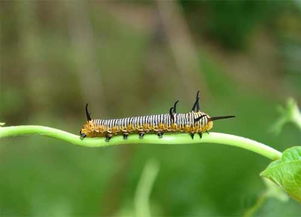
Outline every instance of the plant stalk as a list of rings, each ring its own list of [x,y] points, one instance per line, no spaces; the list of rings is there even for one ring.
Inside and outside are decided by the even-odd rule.
[[[125,139],[121,136],[116,136],[112,138],[109,142],[105,141],[105,138],[87,138],[81,139],[80,136],[66,132],[66,131],[44,126],[32,125],[22,125],[18,126],[0,127],[0,139],[2,138],[16,136],[34,134],[51,137],[71,143],[77,145],[88,147],[100,147],[117,145],[128,144],[163,144],[167,145],[188,144],[211,143],[222,144],[239,147],[247,150],[252,151],[272,160],[276,160],[281,158],[282,153],[262,143],[253,140],[238,136],[228,134],[212,132],[208,134],[204,133],[202,139],[197,136],[193,139],[192,139],[189,134],[182,133],[174,134],[166,134],[161,138],[154,134],[147,134],[141,140],[138,135],[134,134],[129,136],[128,139]]]

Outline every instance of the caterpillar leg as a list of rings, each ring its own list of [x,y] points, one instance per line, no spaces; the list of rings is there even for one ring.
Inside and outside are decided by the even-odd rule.
[[[139,138],[142,139],[144,137],[145,133],[146,132],[139,132]]]
[[[123,139],[127,140],[125,139],[127,139],[129,134],[127,133],[123,133]]]
[[[194,139],[194,133],[190,133],[191,138]]]
[[[113,135],[108,133],[107,135],[106,133],[105,140],[107,142],[109,142]]]
[[[202,133],[198,133],[200,138],[202,138]]]
[[[158,132],[157,134],[159,138],[163,138],[163,134],[165,133],[162,132]]]
[[[83,134],[80,130],[80,139],[83,139],[87,136],[84,132]]]

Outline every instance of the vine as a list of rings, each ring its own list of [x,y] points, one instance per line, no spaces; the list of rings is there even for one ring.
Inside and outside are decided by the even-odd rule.
[[[101,147],[117,145],[128,144],[160,144],[164,145],[187,144],[212,143],[229,145],[241,148],[252,151],[272,160],[276,160],[281,158],[282,154],[278,151],[262,143],[246,138],[238,136],[228,134],[212,132],[208,134],[204,134],[201,139],[197,137],[193,139],[191,139],[190,135],[182,133],[178,134],[166,134],[160,139],[157,135],[151,134],[145,135],[144,139],[140,139],[137,135],[130,135],[126,140],[121,136],[116,136],[112,138],[109,142],[105,141],[105,138],[89,138],[81,139],[80,136],[61,130],[49,127],[44,126],[32,125],[25,125],[21,126],[16,126],[0,127],[0,138],[32,134],[36,134],[50,137],[65,141],[73,144],[88,147]]]

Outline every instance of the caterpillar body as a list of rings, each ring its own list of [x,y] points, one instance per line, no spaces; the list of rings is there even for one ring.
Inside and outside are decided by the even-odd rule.
[[[182,132],[189,133],[193,139],[196,132],[202,137],[202,133],[207,132],[213,127],[213,121],[221,119],[232,118],[236,116],[223,116],[211,117],[205,113],[200,111],[199,98],[199,92],[198,90],[191,112],[185,113],[176,113],[177,100],[171,108],[170,107],[169,113],[163,114],[152,115],[131,117],[115,119],[109,119],[105,120],[101,119],[91,119],[90,114],[88,111],[88,104],[86,104],[86,114],[87,120],[80,132],[81,138],[90,137],[105,137],[107,142],[115,135],[123,135],[125,140],[129,134],[138,134],[141,139],[146,133],[155,133],[161,138],[165,132],[178,133]]]

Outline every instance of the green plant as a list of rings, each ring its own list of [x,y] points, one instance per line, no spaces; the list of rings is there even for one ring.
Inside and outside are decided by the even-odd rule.
[[[269,179],[275,183],[279,186],[285,191],[293,198],[300,202],[301,202],[301,146],[296,146],[288,149],[283,152],[282,158],[271,163],[261,174],[261,176]],[[283,127],[287,123],[292,123],[296,126],[301,130],[301,114],[295,100],[291,98],[288,99],[285,107],[279,107],[280,116],[272,129],[275,133],[279,133]]]
[[[101,147],[126,144],[160,144],[164,145],[187,144],[214,143],[239,147],[259,154],[274,161],[261,173],[261,176],[271,180],[279,186],[293,198],[300,202],[301,202],[301,148],[300,146],[289,148],[282,153],[266,145],[253,140],[238,136],[213,132],[203,135],[203,139],[191,139],[190,135],[186,134],[166,134],[163,138],[159,139],[157,135],[148,134],[142,140],[136,135],[130,135],[126,141],[122,136],[115,136],[107,143],[104,138],[89,138],[81,139],[80,136],[72,134],[62,130],[43,126],[28,125],[22,126],[12,126],[4,127],[4,124],[1,124],[0,131],[0,138],[30,134],[37,134],[52,137],[58,139],[77,145],[88,147]],[[280,128],[287,122],[292,122],[299,126],[301,125],[301,115],[296,103],[292,100],[289,99],[287,109],[282,109],[282,116],[276,125]]]

